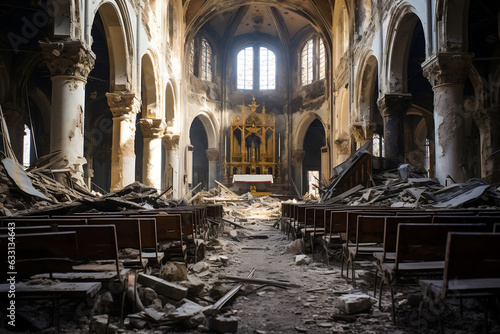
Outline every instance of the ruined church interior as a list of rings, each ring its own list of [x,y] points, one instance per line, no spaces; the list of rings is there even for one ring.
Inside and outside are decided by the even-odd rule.
[[[14,333],[167,333],[335,333],[339,331],[385,333],[500,333],[500,3],[496,0],[284,0],[280,1],[176,0],[1,0],[0,7],[0,239],[2,275],[0,285],[2,329]]]

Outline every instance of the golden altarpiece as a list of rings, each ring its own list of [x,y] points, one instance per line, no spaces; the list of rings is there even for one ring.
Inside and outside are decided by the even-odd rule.
[[[281,163],[280,159],[281,140],[278,136],[278,153],[276,149],[275,114],[266,114],[265,103],[260,113],[256,111],[260,105],[255,103],[255,97],[253,97],[252,103],[248,105],[250,111],[249,115],[245,113],[245,104],[242,105],[241,115],[235,116],[231,122],[231,130],[229,136],[229,160],[225,159],[224,166],[224,181],[232,180],[234,174],[249,174],[254,175],[263,174],[267,174],[280,179],[281,175],[280,167]],[[226,155],[227,150],[225,146]],[[277,160],[276,153],[278,154]]]

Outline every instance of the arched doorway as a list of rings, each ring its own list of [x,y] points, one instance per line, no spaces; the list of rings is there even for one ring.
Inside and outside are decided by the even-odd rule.
[[[303,174],[302,178],[303,182],[302,187],[310,194],[318,198],[319,196],[319,191],[318,187],[329,183],[328,180],[323,179],[321,168],[322,164],[321,147],[325,146],[325,130],[323,124],[319,119],[315,119],[310,125],[307,130],[304,139],[304,145],[303,145],[305,153],[303,164]]]
[[[196,187],[201,181],[202,185],[197,189],[208,189],[209,185],[209,163],[206,152],[208,148],[208,136],[200,117],[196,117],[193,121],[191,125],[189,134],[192,147],[192,186]]]

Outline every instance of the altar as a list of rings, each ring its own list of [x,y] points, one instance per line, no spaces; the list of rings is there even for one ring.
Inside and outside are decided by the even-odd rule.
[[[251,104],[247,106],[243,103],[241,113],[232,119],[229,137],[229,147],[227,147],[227,138],[224,139],[224,149],[225,155],[223,167],[224,171],[223,179],[226,184],[232,181],[233,185],[238,184],[242,189],[250,185],[250,191],[255,191],[264,189],[273,186],[275,176],[280,184],[281,174],[281,142],[280,133],[276,137],[275,120],[275,115],[266,113],[265,104],[259,113],[257,110],[259,106],[253,97]],[[248,106],[249,112],[245,110]]]
[[[272,175],[268,174],[234,174],[232,182],[233,186],[238,193],[249,192],[254,196],[269,196],[272,192],[270,191],[274,181]]]

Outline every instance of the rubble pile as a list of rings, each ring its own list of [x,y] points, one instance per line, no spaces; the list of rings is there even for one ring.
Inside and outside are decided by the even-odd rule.
[[[194,201],[190,202],[199,204],[212,203],[224,203],[224,213],[226,216],[230,216],[236,219],[256,219],[260,220],[279,219],[281,215],[280,208],[281,199],[270,196],[254,196],[250,193],[246,193],[240,196],[220,186],[207,191],[202,191],[193,196]]]
[[[1,161],[0,168],[0,215],[10,216],[15,215],[56,214],[61,215],[82,212],[101,212],[151,209],[165,207],[174,207],[188,204],[184,201],[169,200],[159,194],[157,189],[135,182],[120,190],[103,195],[90,192],[76,183],[69,180],[70,187],[55,180],[48,169],[31,166],[26,171],[18,164],[7,158]]]
[[[367,188],[359,185],[344,193],[334,197],[323,200],[324,204],[338,204],[350,206],[406,207],[411,208],[449,208],[488,207],[495,208],[500,206],[500,187],[495,187],[480,179],[471,179],[464,183],[455,183],[448,186],[442,186],[435,180],[409,172],[410,166],[402,165],[398,170],[391,172],[387,171],[373,176],[373,186]]]

